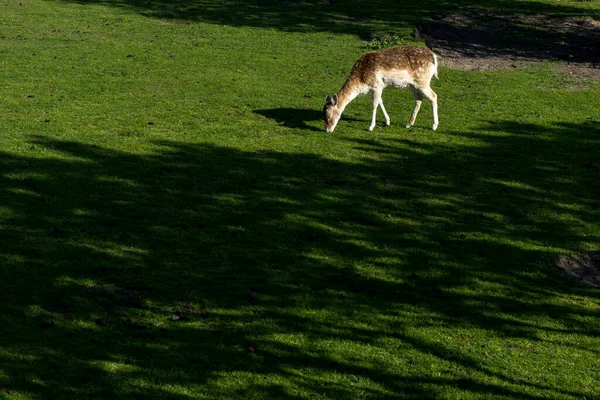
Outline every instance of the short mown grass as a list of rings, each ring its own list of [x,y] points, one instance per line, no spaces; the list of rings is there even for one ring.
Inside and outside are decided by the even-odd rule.
[[[436,14],[466,10],[554,14],[598,18],[600,2],[539,1],[403,1],[156,1],[84,1],[4,0],[0,10],[0,399],[152,398],[193,399],[239,398],[572,399],[600,398],[600,291],[557,278],[551,270],[556,256],[600,249],[600,167],[600,83],[556,73],[548,62],[508,71],[470,72],[442,68],[433,86],[440,99],[440,129],[431,132],[431,106],[426,102],[413,130],[403,128],[413,107],[410,93],[390,90],[383,93],[393,125],[368,132],[371,99],[363,96],[350,105],[333,135],[324,132],[320,115],[326,94],[338,91],[357,56],[387,37],[403,43],[423,44],[411,36],[415,25]]]

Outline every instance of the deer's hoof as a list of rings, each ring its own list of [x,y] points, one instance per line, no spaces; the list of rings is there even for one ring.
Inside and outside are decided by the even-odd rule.
[[[438,124],[434,124],[432,127],[433,132],[434,131],[438,128]]]

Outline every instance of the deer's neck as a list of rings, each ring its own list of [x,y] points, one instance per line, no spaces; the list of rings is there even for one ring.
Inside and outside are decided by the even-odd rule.
[[[357,97],[361,92],[359,87],[356,82],[352,79],[348,79],[340,90],[337,95],[338,97],[338,108],[343,111],[349,103]]]

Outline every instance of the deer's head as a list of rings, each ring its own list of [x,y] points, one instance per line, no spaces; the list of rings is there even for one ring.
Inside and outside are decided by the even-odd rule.
[[[324,120],[325,128],[328,133],[333,132],[341,116],[342,112],[338,107],[338,99],[337,94],[330,98],[329,94],[326,98],[326,102],[323,111]]]

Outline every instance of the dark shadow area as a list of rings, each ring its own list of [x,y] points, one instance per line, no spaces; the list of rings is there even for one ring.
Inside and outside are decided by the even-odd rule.
[[[552,342],[545,332],[591,338],[599,336],[598,313],[554,299],[563,292],[598,300],[599,292],[563,281],[544,269],[544,260],[555,256],[558,249],[577,250],[585,243],[600,243],[600,237],[582,236],[585,226],[600,221],[598,169],[586,167],[587,160],[600,160],[600,136],[594,126],[564,124],[548,129],[535,125],[505,122],[482,127],[482,132],[509,134],[480,136],[486,146],[458,148],[443,141],[426,145],[403,138],[392,140],[351,139],[357,147],[378,156],[350,164],[309,154],[277,152],[247,152],[225,147],[161,141],[153,154],[139,155],[45,137],[30,137],[31,157],[0,154],[0,335],[2,342],[0,387],[50,398],[193,398],[164,388],[206,388],[212,397],[233,396],[232,389],[212,385],[221,375],[244,371],[262,382],[237,388],[239,396],[298,398],[276,382],[275,376],[316,395],[345,399],[356,395],[353,386],[315,382],[291,371],[310,371],[318,376],[329,374],[374,382],[381,390],[365,388],[362,393],[379,398],[433,399],[442,387],[458,388],[476,397],[499,396],[538,400],[556,395],[590,397],[594,389],[583,385],[557,389],[556,383],[538,384],[489,367],[479,342],[465,341],[463,348],[474,348],[472,353],[412,334],[414,327],[486,330],[488,336],[528,340],[543,346]],[[332,355],[326,348],[295,346],[276,337],[300,333],[308,338],[378,347],[383,339],[397,341],[401,347],[390,358],[407,351],[425,358],[393,371],[375,361]],[[451,366],[441,377],[425,376],[419,372],[431,358]],[[326,311],[334,317],[325,321],[298,310]],[[57,152],[66,157],[40,157],[38,151]],[[585,352],[573,342],[554,345]],[[492,378],[500,384],[483,383],[481,376]],[[487,293],[479,287],[482,282],[495,289]],[[447,138],[471,134],[449,131]],[[312,113],[294,121],[300,126]]]
[[[544,14],[511,14],[503,12],[498,14],[484,13],[450,14],[434,18],[433,22],[419,26],[418,35],[426,41],[427,45],[443,57],[445,65],[461,69],[473,69],[482,70],[515,68],[515,61],[563,61],[573,64],[587,64],[592,71],[597,70],[600,63],[600,19],[576,17],[561,17]],[[596,76],[600,78],[600,72],[596,72]]]
[[[391,0],[364,0],[342,1],[316,0],[283,1],[273,0],[197,0],[189,1],[177,0],[173,1],[159,0],[63,0],[81,4],[97,4],[121,8],[125,10],[137,12],[148,17],[235,26],[246,26],[278,29],[284,31],[312,32],[317,31],[356,35],[365,40],[372,39],[374,26],[378,32],[394,33],[401,28],[411,27],[431,16],[457,12],[457,10],[487,12],[565,15],[579,16],[583,13],[582,9],[567,3],[548,4],[534,1],[480,0],[466,4],[462,1],[443,1],[431,0],[403,2]]]
[[[566,256],[564,255],[558,258],[556,265],[557,272],[571,279],[576,282],[593,287],[600,287],[600,252],[589,252],[573,256]]]

